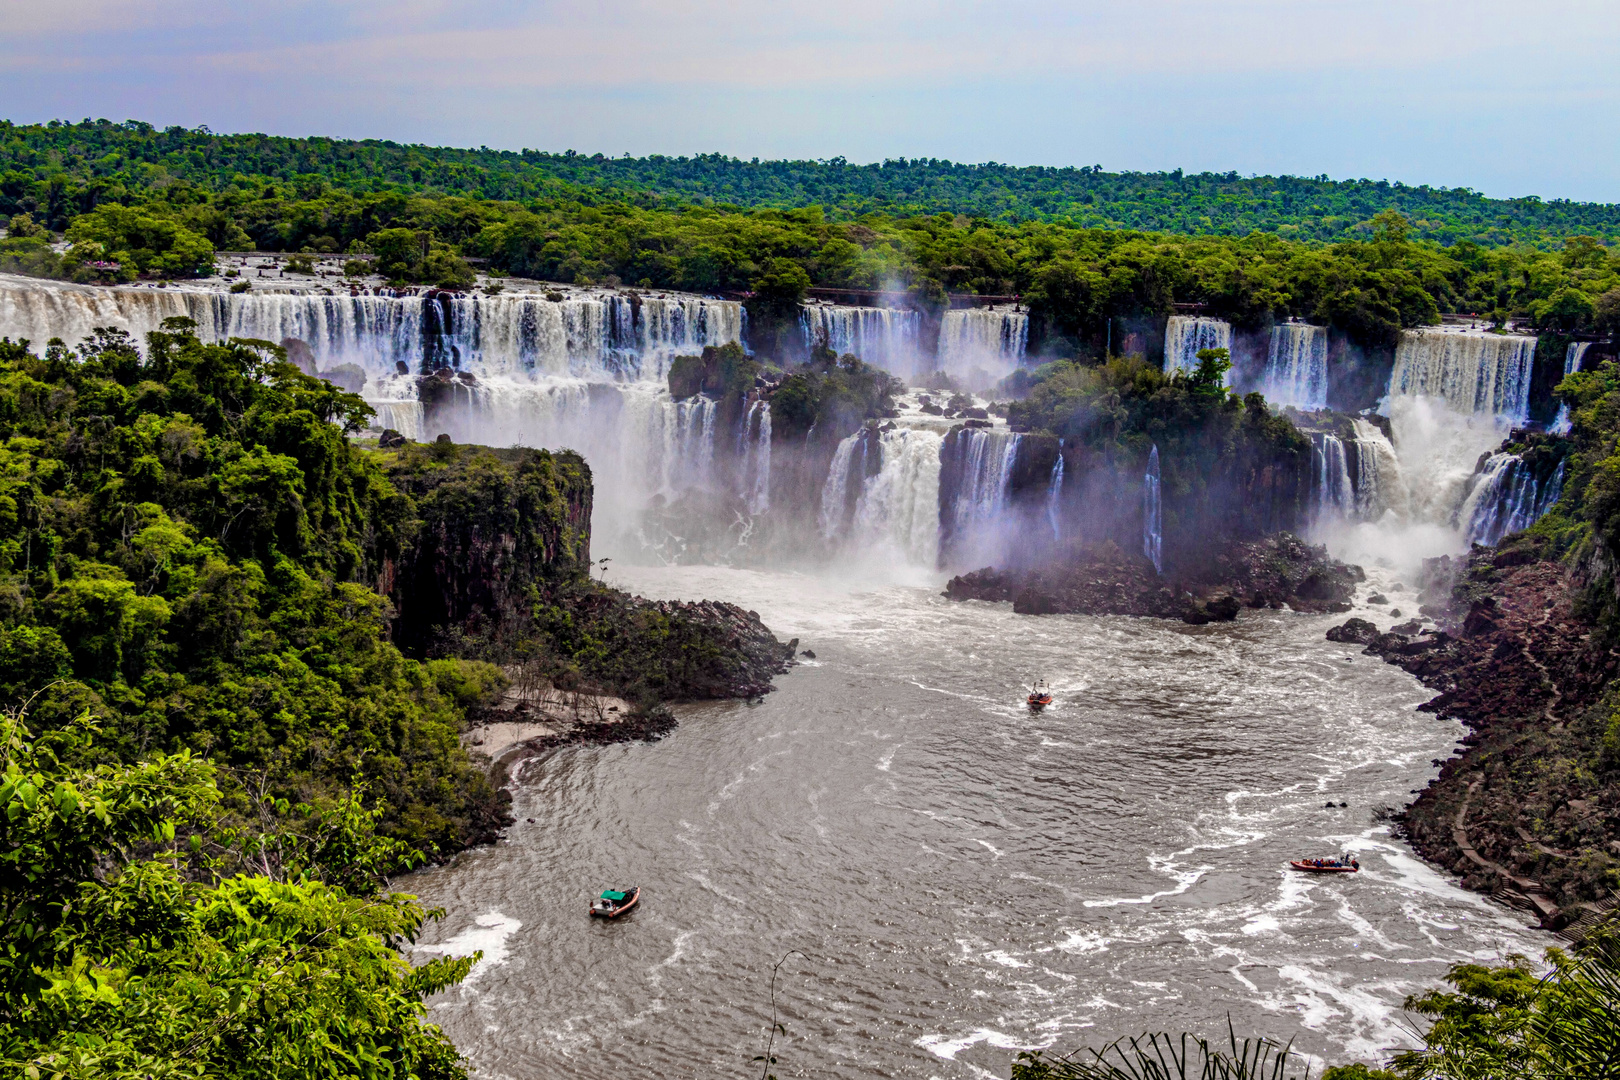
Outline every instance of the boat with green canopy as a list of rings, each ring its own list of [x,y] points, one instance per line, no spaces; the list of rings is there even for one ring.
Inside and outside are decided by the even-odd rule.
[[[639,900],[639,886],[633,885],[623,889],[607,889],[602,892],[599,898],[592,903],[589,914],[593,917],[616,918],[632,908]]]

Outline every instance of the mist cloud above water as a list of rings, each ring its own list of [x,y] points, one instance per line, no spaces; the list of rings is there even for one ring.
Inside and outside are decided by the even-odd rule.
[[[44,5],[8,2],[0,51],[3,114],[16,121],[91,116],[292,135],[324,134],[458,145],[679,154],[716,150],[744,157],[927,156],[1037,164],[1363,176],[1471,187],[1493,194],[1616,200],[1620,147],[1593,137],[1620,104],[1620,79],[1612,62],[1620,31],[1604,3],[1471,3],[1147,0],[1143,4],[805,1],[663,5],[625,0],[594,4],[358,0],[274,5],[153,4],[100,0]],[[1536,154],[1504,153],[1504,140],[1534,130]]]

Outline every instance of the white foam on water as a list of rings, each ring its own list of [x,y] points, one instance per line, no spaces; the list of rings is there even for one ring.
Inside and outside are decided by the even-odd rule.
[[[419,944],[413,947],[416,952],[438,953],[457,958],[467,957],[479,952],[483,953],[461,985],[468,988],[492,968],[506,963],[511,956],[507,942],[523,925],[520,920],[507,917],[498,909],[493,909],[475,917],[473,926],[442,942],[430,945]]]

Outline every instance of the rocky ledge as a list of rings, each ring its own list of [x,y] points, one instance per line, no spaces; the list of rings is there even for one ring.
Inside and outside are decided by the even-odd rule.
[[[1384,633],[1358,618],[1327,632],[1331,641],[1363,645],[1363,651],[1404,668],[1439,694],[1420,709],[1462,721],[1469,730],[1459,755],[1436,763],[1440,771],[1401,817],[1411,842],[1421,855],[1460,874],[1464,887],[1490,892],[1536,916],[1543,926],[1577,935],[1611,899],[1620,857],[1620,728],[1613,724],[1605,692],[1620,658],[1583,613],[1582,594],[1564,566],[1521,547],[1503,550],[1477,548],[1466,560],[1432,560],[1426,568],[1423,612],[1441,621],[1438,631]]]
[[[1015,571],[987,568],[951,579],[944,595],[959,600],[1012,601],[1015,611],[1025,614],[1109,614],[1175,618],[1194,624],[1234,619],[1242,608],[1289,608],[1311,612],[1348,611],[1356,584],[1365,578],[1361,569],[1334,561],[1323,547],[1312,547],[1291,534],[1281,533],[1256,541],[1232,543],[1215,553],[1203,567],[1179,577],[1161,576],[1144,556],[1125,553],[1112,543],[1078,551],[1060,564]]]
[[[772,678],[792,668],[798,641],[780,642],[754,612],[723,601],[655,601],[598,586],[574,590],[566,599],[568,629],[582,631],[581,667],[588,678],[633,700],[643,703],[727,698],[756,698],[772,691]]]

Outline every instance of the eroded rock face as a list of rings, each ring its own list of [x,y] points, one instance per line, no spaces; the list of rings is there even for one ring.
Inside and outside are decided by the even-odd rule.
[[[1511,890],[1551,928],[1582,917],[1581,903],[1605,896],[1620,865],[1620,773],[1608,742],[1610,711],[1604,693],[1620,667],[1620,655],[1584,614],[1581,590],[1560,562],[1526,557],[1524,546],[1507,551],[1478,548],[1464,559],[1433,560],[1425,571],[1423,611],[1446,619],[1438,631],[1367,633],[1370,624],[1354,619],[1328,633],[1333,640],[1366,641],[1365,651],[1403,668],[1439,693],[1420,709],[1460,720],[1470,729],[1461,755],[1439,763],[1439,774],[1404,813],[1402,822],[1417,852],[1462,876],[1462,885],[1482,891]]]

